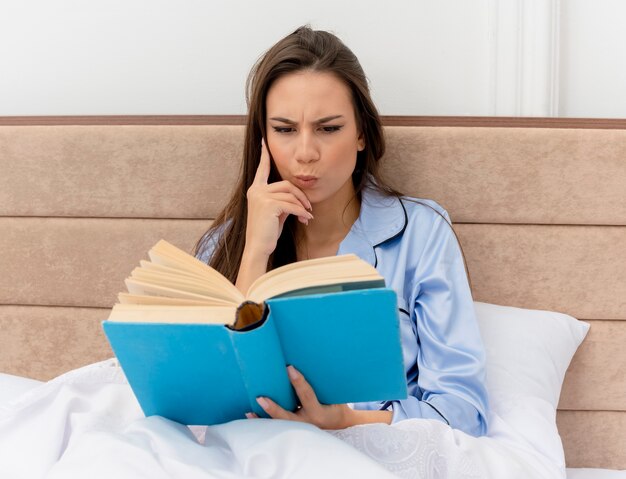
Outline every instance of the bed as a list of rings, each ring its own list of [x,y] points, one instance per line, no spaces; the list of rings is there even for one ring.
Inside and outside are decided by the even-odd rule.
[[[582,120],[446,117],[385,117],[388,146],[383,171],[392,184],[409,195],[435,199],[448,210],[464,249],[477,309],[492,365],[490,390],[509,429],[502,436],[543,456],[534,477],[567,477],[571,479],[626,477],[626,242],[626,120]],[[46,453],[38,470],[58,478],[88,463],[97,471],[123,474],[129,470],[94,467],[93,448],[112,458],[127,454],[131,435],[135,453],[139,443],[161,444],[159,451],[176,451],[176,471],[196,478],[187,468],[201,463],[192,450],[180,446],[190,439],[189,430],[154,418],[141,418],[100,327],[131,269],[161,237],[189,251],[223,205],[237,177],[243,137],[242,117],[180,117],[0,117],[0,312],[0,477],[4,466],[15,475],[19,438],[30,443],[38,414],[51,421],[50,436],[38,438]],[[436,438],[423,452],[434,477],[448,477],[441,471],[465,471],[468,477],[487,477],[465,464],[467,451],[482,455],[482,444],[432,423],[415,425],[415,430],[394,431],[394,440],[377,431],[379,439],[368,445],[364,430],[342,438],[338,432],[327,445],[319,432],[278,423],[264,427],[237,420],[231,429],[190,430],[206,454],[207,436],[223,446],[249,444],[245,458],[229,451],[228,460],[249,468],[236,471],[225,466],[211,477],[265,477],[263,471],[309,471],[311,477],[342,475],[340,464],[358,464],[377,478],[386,472],[410,478],[411,469],[380,468],[372,448],[390,439],[406,445],[414,434]],[[301,434],[290,442],[310,445],[284,454],[285,436]],[[519,477],[529,477],[524,454],[517,450]],[[333,456],[333,469],[320,471],[320,458]],[[271,447],[281,450],[287,462],[277,462]],[[528,418],[543,408],[532,429]],[[163,431],[180,442],[163,442]],[[488,478],[506,470],[493,467]],[[215,454],[213,465],[227,459]],[[165,471],[153,469],[151,478]],[[273,429],[271,440],[262,435]]]

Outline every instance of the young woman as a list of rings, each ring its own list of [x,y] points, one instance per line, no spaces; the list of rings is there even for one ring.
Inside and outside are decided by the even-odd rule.
[[[265,271],[296,261],[351,252],[374,265],[397,295],[409,398],[401,401],[331,405],[321,405],[304,377],[291,367],[287,370],[303,407],[294,412],[284,410],[269,398],[258,398],[259,404],[271,417],[309,422],[327,430],[374,422],[390,423],[409,418],[437,419],[477,437],[486,433],[487,394],[484,383],[484,355],[462,254],[445,210],[434,201],[405,197],[385,184],[379,173],[379,162],[386,148],[380,118],[369,94],[367,79],[355,55],[333,34],[301,27],[272,46],[253,68],[247,82],[248,113],[242,175],[227,206],[197,244],[195,254],[230,279],[242,292]]]

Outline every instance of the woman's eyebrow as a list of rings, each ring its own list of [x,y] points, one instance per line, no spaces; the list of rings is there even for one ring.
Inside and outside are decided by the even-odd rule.
[[[333,115],[325,117],[324,117],[317,120],[312,123],[318,124],[325,123],[329,121],[343,117],[343,115]],[[286,118],[280,117],[273,117],[269,119],[271,120],[278,121],[286,124],[293,125],[298,124],[294,121]]]

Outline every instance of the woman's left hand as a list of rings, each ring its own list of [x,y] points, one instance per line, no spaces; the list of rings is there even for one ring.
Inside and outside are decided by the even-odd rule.
[[[288,366],[288,374],[291,382],[301,403],[302,407],[295,412],[291,412],[284,409],[270,399],[265,397],[261,397],[257,398],[257,402],[271,418],[278,419],[284,419],[309,423],[323,429],[342,429],[352,425],[351,416],[354,411],[346,404],[328,405],[324,405],[319,402],[313,389],[303,376],[292,366]],[[252,413],[249,413],[246,417],[251,418],[259,417]]]

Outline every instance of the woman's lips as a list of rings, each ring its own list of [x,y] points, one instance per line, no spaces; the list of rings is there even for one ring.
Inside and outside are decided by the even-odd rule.
[[[310,188],[316,184],[317,180],[319,179],[313,176],[306,176],[302,175],[304,176],[295,176],[294,179],[296,183],[296,185],[302,188]]]

